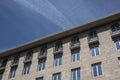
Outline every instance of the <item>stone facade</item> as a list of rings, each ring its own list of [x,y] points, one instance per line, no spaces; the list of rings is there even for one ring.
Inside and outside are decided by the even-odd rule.
[[[5,56],[2,58],[1,59],[2,61],[5,57],[6,58],[8,59],[7,64],[4,71],[3,75],[2,80],[36,80],[36,78],[40,77],[44,77],[44,80],[52,80],[52,78],[53,74],[62,72],[61,73],[61,80],[72,80],[71,77],[71,70],[76,68],[80,68],[80,70],[81,80],[120,80],[120,65],[118,62],[118,57],[120,57],[120,50],[116,50],[115,44],[114,43],[114,39],[111,33],[111,26],[114,22],[114,21],[120,23],[119,20],[115,20],[113,21],[104,25],[102,23],[100,26],[92,28],[88,30],[82,32],[67,36],[63,38],[58,39],[44,45],[48,46],[47,47],[47,54],[45,60],[45,69],[41,71],[37,71],[38,61],[39,60],[38,57],[40,51],[40,47],[41,49],[42,45],[39,46],[34,48],[30,48],[33,50],[33,55],[31,63],[30,70],[29,74],[24,75],[22,74],[25,62],[24,64],[24,62],[26,54],[28,50],[23,50],[25,51],[15,53],[11,55]],[[76,35],[80,36],[79,37],[80,45],[80,60],[75,62],[71,62],[71,42],[71,38]],[[57,67],[54,67],[54,52],[55,42],[57,41],[60,40],[63,42],[62,61],[62,65]],[[9,79],[10,70],[11,68],[11,64],[13,59],[12,55],[13,56],[16,54],[20,54],[19,61],[16,72],[15,77],[11,79]],[[102,75],[97,77],[94,77],[93,78],[91,65],[100,62],[101,62],[102,66],[103,73]],[[89,46],[97,43],[99,44],[100,54],[97,56],[92,57],[90,53],[90,48]],[[88,40],[89,32],[91,32],[92,31],[96,31],[98,36],[98,42],[93,43],[89,44]],[[119,37],[118,35],[114,37]]]

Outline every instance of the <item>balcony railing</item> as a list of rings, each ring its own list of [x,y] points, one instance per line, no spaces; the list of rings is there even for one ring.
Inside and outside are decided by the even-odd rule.
[[[112,35],[111,33],[112,37],[120,36],[120,30],[114,30],[116,31],[111,31]]]
[[[18,66],[19,60],[13,60],[11,66]]]
[[[6,64],[2,64],[0,67],[0,70],[4,70],[6,66]]]
[[[61,47],[57,48],[54,49],[54,54],[58,54],[63,52],[63,48]]]
[[[93,37],[95,38],[88,38],[88,43],[91,44],[98,42],[99,42],[99,41],[98,37]]]
[[[78,42],[73,43],[71,42],[70,50],[71,49],[81,48],[80,47],[80,43]]]
[[[27,57],[26,55],[24,62],[25,63],[31,62],[32,61],[32,57]]]
[[[38,58],[41,59],[42,59],[47,57],[46,52],[44,53],[39,53]]]

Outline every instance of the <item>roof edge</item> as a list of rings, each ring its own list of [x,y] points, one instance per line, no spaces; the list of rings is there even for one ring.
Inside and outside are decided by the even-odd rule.
[[[31,41],[16,47],[14,47],[2,52],[0,52],[0,57],[8,56],[8,55],[22,51],[26,49],[28,49],[36,46],[39,45],[50,42],[51,41],[56,40],[56,39],[64,37],[78,32],[81,32],[94,27],[99,25],[107,23],[115,20],[120,19],[120,12],[116,12],[118,13],[113,13],[109,15],[103,17],[93,21],[88,22],[85,24],[81,24],[83,25],[78,26],[68,29],[64,30],[54,34],[49,35],[45,37],[42,37],[42,38]]]

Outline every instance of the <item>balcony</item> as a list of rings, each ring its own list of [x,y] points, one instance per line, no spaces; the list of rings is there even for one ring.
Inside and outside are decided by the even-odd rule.
[[[78,42],[74,43],[71,43],[70,48],[71,50],[74,49],[80,48],[80,43]]]
[[[0,67],[0,71],[3,70],[5,70],[6,64],[2,64]]]
[[[32,62],[32,57],[27,57],[24,59],[24,63],[27,63]]]
[[[0,69],[1,70],[5,70],[5,66],[1,66]]]
[[[16,66],[18,66],[19,60],[16,60],[12,61],[11,67]]]
[[[53,54],[55,55],[63,53],[63,48],[61,46],[60,48],[54,49],[54,53]]]
[[[115,31],[111,31],[111,36],[113,37],[120,36],[120,30],[113,30]]]
[[[45,59],[47,57],[46,53],[43,53],[38,55],[38,59]]]
[[[88,43],[91,44],[99,42],[99,41],[98,37],[94,37],[92,38],[88,38]]]

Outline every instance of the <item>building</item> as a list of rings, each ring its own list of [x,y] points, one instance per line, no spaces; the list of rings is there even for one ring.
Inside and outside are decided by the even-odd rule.
[[[0,80],[120,80],[120,13],[116,13],[116,14],[111,15],[92,22],[64,31],[44,38],[28,43],[12,49],[0,53]]]

